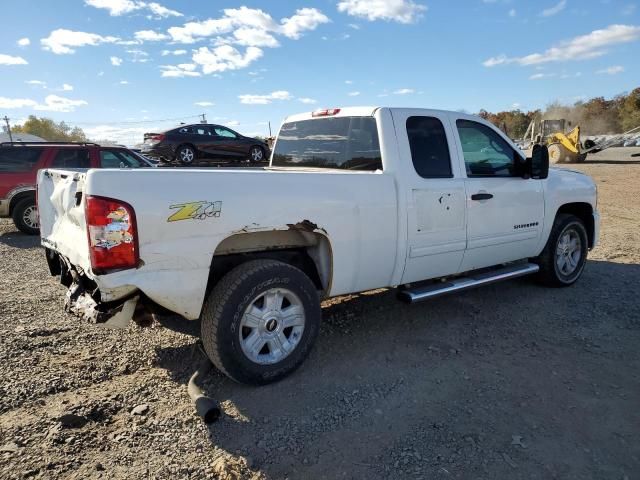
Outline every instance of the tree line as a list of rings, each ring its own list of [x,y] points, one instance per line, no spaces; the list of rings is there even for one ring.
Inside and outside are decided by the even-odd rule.
[[[567,119],[571,128],[579,124],[582,135],[619,134],[640,126],[640,88],[636,88],[628,94],[622,94],[609,99],[602,97],[596,97],[586,101],[578,101],[571,105],[565,105],[558,102],[554,102],[547,106],[544,110],[540,109],[524,112],[518,109],[493,113],[483,109],[477,115],[491,122],[500,128],[512,138],[517,139],[522,138],[532,120],[553,119]]]

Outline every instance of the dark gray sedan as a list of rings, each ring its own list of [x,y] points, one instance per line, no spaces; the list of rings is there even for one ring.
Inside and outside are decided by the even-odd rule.
[[[141,151],[143,155],[157,158],[162,161],[171,162],[176,162],[186,165],[200,164],[204,161],[211,160],[218,162],[249,162],[259,164],[267,161],[269,153],[269,148],[263,140],[244,136],[224,126],[208,124],[185,125],[160,133],[146,133]]]

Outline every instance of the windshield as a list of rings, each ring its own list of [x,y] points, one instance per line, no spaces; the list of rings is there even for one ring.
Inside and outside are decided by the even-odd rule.
[[[352,170],[382,170],[382,164],[376,122],[373,117],[334,117],[284,123],[277,139],[273,156],[272,166],[286,166],[332,168]]]

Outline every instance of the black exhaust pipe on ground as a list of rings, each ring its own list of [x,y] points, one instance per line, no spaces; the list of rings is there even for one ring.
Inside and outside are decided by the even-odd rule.
[[[195,406],[196,412],[203,420],[208,425],[214,423],[218,420],[221,415],[221,411],[216,401],[204,394],[203,390],[196,384],[197,380],[211,371],[212,365],[209,359],[205,357],[202,361],[200,366],[193,374],[190,378],[187,388],[190,397]]]

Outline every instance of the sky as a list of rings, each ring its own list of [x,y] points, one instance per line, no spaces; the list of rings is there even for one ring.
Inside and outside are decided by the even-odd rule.
[[[182,122],[195,124],[204,113],[208,122],[226,125],[246,135],[267,135],[269,121],[275,134],[285,116],[320,108],[361,105],[435,108],[470,112],[541,108],[553,101],[569,103],[598,96],[610,97],[640,87],[640,2],[631,0],[458,0],[312,0],[227,2],[218,0],[183,1],[177,0],[23,0],[3,2],[0,40],[0,115],[19,125],[30,115],[44,116],[82,127],[92,140],[109,139],[131,146],[142,141],[143,133],[167,129]]]

